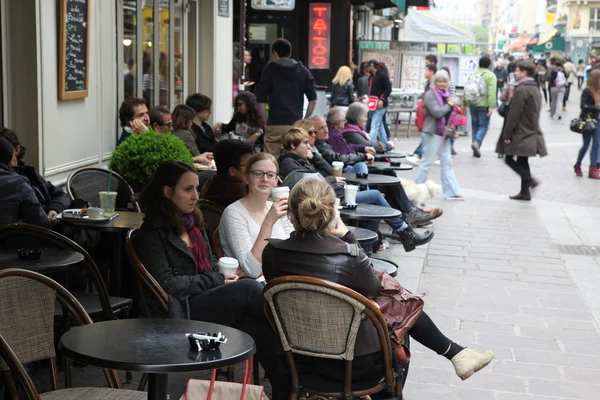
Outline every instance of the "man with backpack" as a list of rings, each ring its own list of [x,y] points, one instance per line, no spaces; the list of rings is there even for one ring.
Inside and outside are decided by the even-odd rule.
[[[481,157],[480,148],[487,133],[491,116],[497,105],[497,79],[495,74],[489,69],[491,62],[489,57],[485,56],[480,58],[479,63],[479,69],[470,76],[464,90],[464,103],[470,107],[470,111],[472,123],[472,144],[473,156],[478,158]]]
[[[563,64],[561,60],[557,60],[555,63],[555,68],[551,73],[548,80],[550,90],[551,106],[551,118],[557,117],[560,121],[561,118],[563,101],[566,91],[568,73],[563,68]]]

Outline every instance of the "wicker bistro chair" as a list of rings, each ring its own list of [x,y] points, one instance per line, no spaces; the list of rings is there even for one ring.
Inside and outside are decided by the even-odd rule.
[[[87,201],[90,206],[100,207],[99,192],[107,190],[110,171],[102,168],[81,168],[71,173],[67,180],[66,187],[68,194],[72,200],[79,199]],[[141,212],[139,204],[134,197],[134,191],[126,180],[113,170],[110,190],[117,192],[116,209],[138,212]]]
[[[392,349],[384,318],[375,303],[358,293],[344,286],[318,278],[301,276],[288,276],[275,279],[267,284],[263,292],[266,300],[265,311],[274,329],[278,332],[288,363],[292,380],[292,392],[289,400],[295,400],[304,393],[311,395],[310,399],[327,399],[331,397],[347,399],[364,396],[385,390],[392,396],[400,396],[402,392],[402,384],[400,379],[395,379],[392,363]],[[353,392],[352,367],[356,338],[363,314],[372,321],[378,332],[384,361],[384,378],[374,387]],[[343,393],[320,392],[318,388],[302,387],[293,354],[319,358],[344,360],[345,366]]]
[[[68,311],[74,322],[78,325],[90,324],[92,321],[76,298],[60,285],[51,279],[35,272],[21,269],[8,269],[0,271],[0,313],[0,357],[0,370],[4,370],[8,389],[13,399],[19,399],[17,385],[24,392],[25,398],[31,400],[46,399],[93,399],[136,400],[146,399],[146,393],[126,390],[122,390],[122,383],[116,371],[104,369],[103,371],[109,388],[91,388],[59,389],[59,383],[56,360],[54,333],[54,309],[56,300]],[[48,359],[50,363],[50,380],[52,392],[39,395],[33,383],[22,364]]]

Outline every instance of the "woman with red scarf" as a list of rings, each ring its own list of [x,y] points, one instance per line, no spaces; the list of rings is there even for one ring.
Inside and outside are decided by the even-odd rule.
[[[217,262],[205,230],[201,212],[196,206],[199,196],[197,191],[199,180],[196,171],[189,165],[176,161],[168,161],[161,164],[155,172],[150,183],[142,192],[140,198],[145,214],[144,221],[134,241],[134,245],[141,261],[169,296],[169,317],[206,321],[237,328],[251,335],[257,343],[257,356],[274,386],[274,395],[278,390],[278,372],[280,368],[273,344],[280,342],[269,325],[263,310],[264,299],[262,295],[263,285],[253,279],[238,280],[237,274],[220,274]]]

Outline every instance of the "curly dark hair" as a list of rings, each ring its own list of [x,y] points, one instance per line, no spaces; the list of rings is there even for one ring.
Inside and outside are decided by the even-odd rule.
[[[242,91],[236,96],[235,101],[236,109],[235,113],[249,126],[254,127],[264,127],[264,122],[258,111],[255,94],[247,91]],[[240,114],[237,108],[237,104],[239,100],[245,103],[247,110],[245,115]]]

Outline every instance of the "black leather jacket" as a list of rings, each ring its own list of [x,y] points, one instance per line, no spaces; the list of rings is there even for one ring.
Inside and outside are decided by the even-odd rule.
[[[269,281],[278,277],[293,275],[309,276],[323,279],[340,284],[356,291],[370,299],[377,297],[381,291],[381,284],[373,269],[371,262],[360,247],[354,235],[350,231],[341,239],[328,234],[303,231],[294,231],[287,240],[271,239],[263,252],[262,263],[264,277]],[[380,351],[380,343],[376,329],[364,315],[360,326],[355,346],[355,356],[358,357]]]
[[[354,89],[352,81],[348,81],[345,85],[335,84],[333,85],[331,99],[331,106],[348,106],[355,101]]]

